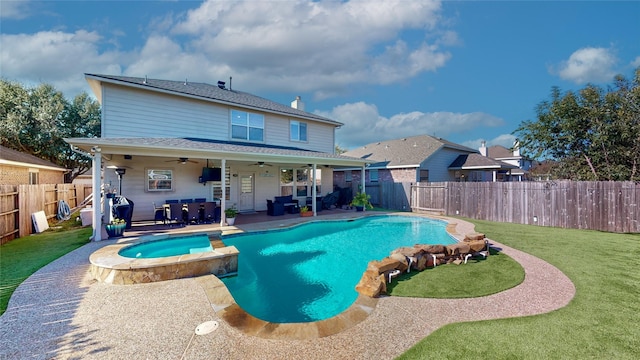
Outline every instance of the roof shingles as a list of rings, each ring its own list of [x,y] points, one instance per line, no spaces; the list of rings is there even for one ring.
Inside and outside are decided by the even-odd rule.
[[[257,96],[245,92],[228,89],[222,89],[217,86],[205,83],[182,81],[176,81],[123,76],[92,74],[87,73],[85,76],[97,79],[101,81],[115,83],[133,85],[155,91],[159,90],[173,93],[197,97],[216,102],[235,104],[242,107],[247,107],[265,110],[271,112],[275,112],[330,123],[340,127],[343,124],[334,120],[307,112]]]
[[[364,146],[344,153],[347,156],[377,161],[378,162],[370,165],[372,167],[387,167],[418,166],[424,161],[443,147],[447,147],[471,153],[477,151],[439,138],[434,137],[427,135],[409,137],[368,144]]]
[[[62,171],[68,170],[56,164],[46,160],[40,158],[30,154],[25,153],[12,149],[5,147],[0,145],[0,159],[17,163],[29,164],[34,165],[47,167],[52,168],[56,168]]]

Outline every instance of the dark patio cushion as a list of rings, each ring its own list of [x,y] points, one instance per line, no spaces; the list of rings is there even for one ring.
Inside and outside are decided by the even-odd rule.
[[[281,204],[292,203],[292,195],[287,195],[289,196],[278,196],[274,198],[274,202],[277,203]]]

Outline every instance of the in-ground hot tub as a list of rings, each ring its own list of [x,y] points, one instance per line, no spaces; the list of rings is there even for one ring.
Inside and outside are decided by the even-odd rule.
[[[184,244],[193,242],[194,236],[204,236],[208,239],[210,234],[206,234],[178,235],[153,235],[142,237],[137,241],[130,243],[123,243],[106,246],[94,252],[90,257],[90,269],[92,277],[100,282],[115,284],[137,284],[199,276],[211,274],[222,277],[237,273],[239,251],[233,246],[208,250],[199,245]],[[168,253],[182,253],[183,254],[157,257],[142,258],[145,249],[169,249]],[[120,254],[132,253],[129,258]],[[176,252],[171,249],[178,249]]]

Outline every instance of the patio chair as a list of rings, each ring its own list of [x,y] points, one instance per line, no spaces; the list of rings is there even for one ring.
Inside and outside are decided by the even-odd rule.
[[[206,202],[206,198],[195,198],[194,201],[196,203],[204,203]]]
[[[185,204],[193,203],[193,199],[182,199],[181,198],[180,203]]]
[[[329,210],[330,210],[333,205],[337,206],[338,199],[340,194],[340,191],[334,191],[334,192],[327,195],[322,198],[322,208]]]
[[[317,196],[316,199],[317,212],[318,212],[322,211],[323,207],[323,197],[319,196]],[[313,198],[311,197],[306,197],[306,206],[310,209],[308,210],[313,210]]]
[[[154,213],[154,224],[155,224],[159,221],[161,221],[166,224],[167,217],[166,214],[166,208],[162,206],[158,207],[153,201]]]
[[[267,200],[267,214],[271,216],[277,216],[284,215],[285,211],[285,207],[284,204],[270,200]]]
[[[185,222],[184,218],[186,214],[183,214],[183,208],[182,204],[176,203],[171,203],[169,209],[170,213],[170,217],[169,222],[170,222],[170,226],[177,225],[184,226]]]
[[[204,222],[209,223],[213,223],[215,220],[215,210],[216,206],[215,203],[211,202],[204,202],[203,207],[203,216],[201,220]]]
[[[187,206],[187,224],[192,224],[192,223],[196,224],[200,222],[200,204],[198,203],[188,203]]]

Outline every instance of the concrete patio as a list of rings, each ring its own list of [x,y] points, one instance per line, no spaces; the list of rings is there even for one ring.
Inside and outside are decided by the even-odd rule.
[[[542,260],[490,240],[492,245],[513,258],[523,266],[526,274],[524,282],[516,287],[494,295],[470,299],[428,299],[385,297],[378,299],[371,312],[360,322],[332,335],[298,340],[266,339],[250,335],[222,319],[208,291],[206,279],[193,278],[127,286],[112,285],[97,283],[88,276],[89,256],[92,252],[116,241],[110,240],[85,245],[44,267],[20,285],[13,294],[7,311],[0,319],[0,336],[3,340],[0,355],[1,359],[233,359],[391,359],[401,354],[430,333],[448,323],[532,315],[548,312],[565,306],[574,296],[575,288],[569,279],[556,268]],[[256,230],[287,226],[300,221],[299,217],[282,216],[267,222],[249,221],[250,215],[240,215],[235,227],[239,230]],[[194,331],[198,325],[211,320],[219,321],[219,329],[206,335],[195,335]],[[151,229],[141,224],[126,235],[131,237],[135,231],[188,231],[208,225],[193,225],[178,229]],[[337,219],[358,216],[355,212],[340,211],[322,213],[319,219]],[[472,224],[451,218],[458,236],[474,231]]]

